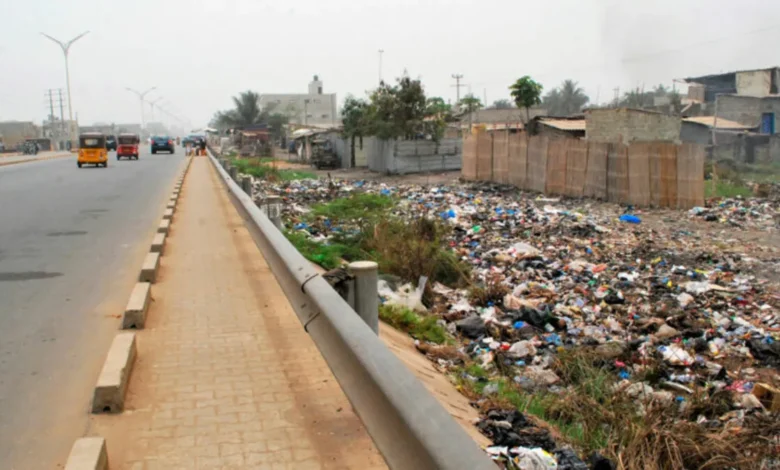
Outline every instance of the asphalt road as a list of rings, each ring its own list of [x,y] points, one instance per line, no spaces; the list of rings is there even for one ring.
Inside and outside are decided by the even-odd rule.
[[[64,463],[73,441],[87,430],[91,394],[107,350],[119,325],[120,317],[160,218],[175,178],[183,162],[183,153],[151,155],[146,147],[138,161],[118,161],[111,151],[108,168],[77,168],[75,156],[0,167],[0,469],[50,469]]]

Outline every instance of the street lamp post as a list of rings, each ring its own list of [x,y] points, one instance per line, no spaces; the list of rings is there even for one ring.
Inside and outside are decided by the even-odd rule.
[[[143,134],[145,127],[144,104],[144,99],[146,95],[158,87],[154,86],[142,92],[136,90],[128,87],[126,87],[126,90],[136,94],[139,98],[140,107],[141,111],[141,133]]]
[[[158,97],[158,98],[152,101],[148,101],[149,104],[151,109],[152,121],[155,121],[155,117],[154,110],[156,105],[162,100],[163,100],[163,97]]]
[[[63,52],[65,60],[66,76],[66,85],[68,97],[69,122],[68,125],[68,134],[71,147],[73,147],[73,141],[74,141],[72,132],[73,126],[73,116],[71,92],[69,73],[69,62],[68,60],[70,47],[79,39],[90,32],[86,31],[64,43],[44,33],[41,33],[43,36],[51,40],[59,45]]]

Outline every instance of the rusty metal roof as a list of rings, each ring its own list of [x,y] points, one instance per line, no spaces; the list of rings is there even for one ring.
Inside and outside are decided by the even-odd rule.
[[[715,116],[699,116],[695,117],[691,117],[683,118],[683,121],[703,125],[711,128],[715,127],[718,129],[743,130],[749,130],[754,128],[756,126],[751,126],[743,124],[730,120],[719,117],[716,123]]]
[[[540,122],[545,125],[561,130],[566,131],[586,131],[586,122],[584,118],[580,119],[541,119]]]

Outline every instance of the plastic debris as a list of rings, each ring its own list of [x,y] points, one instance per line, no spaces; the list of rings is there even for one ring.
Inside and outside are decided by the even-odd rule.
[[[483,287],[500,286],[484,300],[477,300],[464,285],[434,283],[425,306],[456,337],[458,353],[486,369],[490,382],[500,378],[523,391],[541,389],[550,394],[562,393],[570,385],[552,370],[558,353],[583,349],[592,353],[623,392],[634,398],[639,414],[654,402],[672,405],[677,410],[699,405],[693,397],[723,392],[732,394],[730,411],[718,406],[708,410],[703,426],[739,424],[746,414],[763,412],[750,397],[757,382],[780,383],[775,370],[780,364],[780,291],[776,274],[780,269],[780,256],[771,241],[780,227],[780,187],[773,189],[772,198],[741,198],[714,200],[688,211],[645,209],[637,216],[634,209],[590,200],[543,197],[496,184],[455,183],[448,185],[387,184],[368,180],[356,183],[334,179],[273,183],[255,181],[256,192],[282,196],[285,228],[307,234],[313,242],[326,244],[360,232],[362,223],[315,218],[311,206],[360,192],[392,196],[398,202],[391,212],[406,220],[425,216],[448,228],[445,242],[453,257],[470,267],[469,284]],[[545,443],[541,432],[528,439],[529,422],[520,427],[501,409],[503,418],[484,416],[479,428],[496,444],[495,459],[515,459],[512,448],[542,448],[555,457],[560,468],[565,468],[552,439]],[[381,288],[382,300],[414,306],[416,290],[409,279]],[[592,468],[615,468],[610,461],[595,453],[588,460]],[[438,368],[462,367],[460,360],[437,359]]]

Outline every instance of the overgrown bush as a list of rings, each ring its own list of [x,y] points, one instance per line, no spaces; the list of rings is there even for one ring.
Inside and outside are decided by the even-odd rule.
[[[397,276],[406,281],[416,283],[422,275],[429,278],[428,290],[433,282],[440,282],[448,286],[463,285],[469,283],[469,266],[460,261],[448,247],[447,238],[449,227],[436,220],[421,218],[408,221],[390,217],[364,229],[361,239],[362,249],[379,263],[380,271]]]

